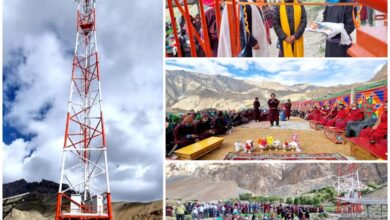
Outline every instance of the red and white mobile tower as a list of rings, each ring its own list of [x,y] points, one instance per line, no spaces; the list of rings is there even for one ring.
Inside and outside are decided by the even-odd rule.
[[[354,201],[360,200],[361,196],[361,189],[359,177],[359,169],[357,164],[351,163],[349,164],[339,164],[338,173],[337,190],[338,196],[336,206],[336,213],[362,213],[362,205]]]
[[[78,9],[77,16],[77,32],[73,63],[70,92],[69,98],[63,149],[62,166],[59,190],[57,197],[56,220],[65,219],[112,219],[111,197],[108,174],[107,151],[103,117],[99,62],[98,56],[96,34],[96,22],[95,0],[77,0]],[[64,189],[61,184],[67,184],[70,188]]]

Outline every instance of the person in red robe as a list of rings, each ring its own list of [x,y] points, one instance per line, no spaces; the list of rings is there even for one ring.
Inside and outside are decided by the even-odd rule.
[[[337,106],[334,106],[334,107],[326,116],[322,117],[321,121],[320,119],[320,124],[325,125],[326,125],[327,121],[330,120],[334,119],[337,115],[338,111]]]
[[[273,123],[276,122],[276,126],[279,126],[279,118],[278,107],[280,102],[277,98],[276,100],[276,96],[273,92],[271,95],[271,99],[268,100],[268,105],[269,109],[268,120],[270,121],[271,127],[275,124]]]
[[[346,126],[349,121],[360,121],[364,119],[364,112],[360,109],[358,108],[356,103],[351,104],[351,108],[346,117],[346,118],[338,120],[337,119],[334,126],[342,130],[345,130]]]
[[[385,109],[380,118],[379,117],[376,123],[373,127],[369,127],[365,129],[364,129],[360,132],[359,137],[364,137],[368,138],[371,144],[373,144],[383,142],[384,138],[385,140],[387,136],[387,102],[386,100],[384,107]]]
[[[290,99],[288,99],[284,106],[285,108],[285,116],[287,120],[290,120],[291,108],[292,105]]]
[[[307,119],[308,120],[310,120],[319,121],[321,117],[321,111],[316,107],[318,106],[314,106],[314,107],[310,113],[308,114]]]
[[[319,120],[323,117],[324,117],[329,114],[330,110],[329,110],[328,106],[324,105],[320,110],[320,119]]]
[[[313,112],[315,107],[311,108],[310,110],[308,110],[306,114],[308,114],[306,116],[306,120],[313,120],[313,116],[314,116]]]
[[[260,121],[260,109],[259,111],[260,106],[260,102],[258,101],[258,97],[256,97],[254,103],[253,102],[254,112],[253,110],[254,120],[256,121]]]
[[[198,141],[198,137],[196,134],[196,130],[194,125],[193,124],[193,119],[192,115],[188,114],[190,115],[185,116],[183,120],[180,124],[175,127],[174,132],[174,141],[175,145],[172,150],[167,154],[170,155],[176,150],[194,143]]]
[[[343,104],[339,104],[338,107],[338,112],[335,118],[332,119],[327,121],[325,126],[332,127],[334,127],[337,120],[344,120],[347,116],[347,112],[344,105]]]

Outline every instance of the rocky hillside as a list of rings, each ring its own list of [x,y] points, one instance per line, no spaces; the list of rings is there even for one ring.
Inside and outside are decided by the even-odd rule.
[[[378,72],[370,81],[370,82],[374,82],[382,80],[387,79],[387,65],[384,65]]]
[[[272,92],[275,92],[280,100],[284,101],[288,99],[297,100],[304,100],[336,93],[367,84],[385,79],[387,79],[387,64],[368,82],[365,82],[348,85],[343,85],[328,87],[319,86],[307,84],[285,85],[277,82],[266,81],[260,82],[241,80],[226,76],[195,73],[182,70],[167,70],[166,79],[166,106],[168,111],[193,110],[200,110],[208,108],[227,109],[238,109],[252,107],[254,97],[259,97],[262,106],[266,105],[266,101]]]
[[[40,182],[34,182],[30,183],[22,179],[11,183],[3,184],[3,198],[8,197],[28,192],[30,193],[25,199],[24,201],[16,206],[12,213],[12,220],[22,220],[29,219],[40,220],[53,219],[55,214],[56,200],[56,196],[59,184],[47,180],[43,180]],[[139,220],[143,219],[150,220],[158,220],[162,219],[162,210],[163,206],[162,201],[154,201],[156,202],[144,203],[137,203],[115,202],[113,204],[113,212],[115,219],[122,220]],[[5,218],[7,220],[11,220],[10,215]],[[68,188],[68,186],[64,184],[63,188]]]
[[[186,163],[174,164],[173,163],[166,166],[167,184],[167,197],[171,199],[197,198],[202,200],[209,195],[209,200],[215,200],[219,193],[218,189],[225,188],[218,185],[221,183],[230,183],[229,187],[236,183],[237,188],[229,188],[228,193],[244,190],[250,191],[255,194],[272,195],[283,197],[295,196],[316,189],[332,186],[336,186],[338,170],[338,164],[320,163],[312,164],[308,163],[298,164],[255,164],[251,163],[241,164],[211,164],[213,165],[205,164],[200,165],[195,168],[193,166],[188,168]],[[387,182],[387,169],[385,164],[360,164],[359,175],[363,185],[373,182],[381,184]],[[215,190],[207,190],[206,196],[202,195],[203,191],[199,183],[208,182],[208,187]],[[232,194],[228,194],[230,199]]]
[[[47,216],[55,212],[56,196],[59,188],[59,184],[51,181],[45,180],[44,179],[40,182],[28,182],[23,179],[17,181],[5,184],[3,184],[3,198],[9,197],[25,193],[29,193],[22,203],[15,207],[21,212],[26,211],[26,212],[33,211],[29,214],[34,215],[39,214],[43,216]],[[64,190],[68,188],[68,186],[64,184],[63,186]]]
[[[113,213],[114,219],[123,220],[162,220],[162,213],[163,201],[155,201],[157,202],[145,203],[113,203]],[[53,212],[48,213],[44,213],[37,211],[33,209],[22,211],[16,208],[12,213],[12,219],[9,214],[4,220],[24,220],[28,219],[39,220],[45,220],[54,219],[55,216]]]
[[[236,198],[241,194],[251,192],[238,186],[234,180],[224,181],[223,180],[215,182],[206,178],[201,178],[190,176],[171,176],[167,181],[167,199],[174,198],[172,199],[179,198],[186,200],[202,200],[200,201],[218,200],[232,198]],[[189,191],[187,186],[191,186],[191,190]]]
[[[9,183],[5,184],[3,184],[3,197],[8,197],[28,192],[33,193],[48,193],[55,194],[58,192],[59,184],[58,184],[54,182],[43,179],[41,182],[32,182],[30,183],[23,179]],[[68,188],[68,185],[64,184],[63,183],[63,188],[66,189]]]
[[[114,219],[123,220],[161,220],[163,219],[162,215],[163,211],[163,203],[161,199],[160,201],[156,201],[148,203],[126,203],[122,202],[118,203],[113,203],[113,213]]]

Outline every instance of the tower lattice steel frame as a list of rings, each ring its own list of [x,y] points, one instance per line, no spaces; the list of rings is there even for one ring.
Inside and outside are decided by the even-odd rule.
[[[338,170],[337,193],[338,196],[336,204],[336,213],[362,213],[362,204],[354,204],[343,201],[342,198],[356,199],[361,198],[361,187],[359,177],[359,169],[358,164],[352,163],[348,164],[339,164]]]
[[[77,25],[77,32],[75,49],[74,54],[69,98],[63,149],[62,166],[59,190],[57,195],[56,220],[65,219],[112,219],[111,197],[108,174],[107,153],[107,149],[103,117],[102,100],[99,63],[96,34],[96,20],[95,0],[78,0]],[[62,184],[67,184],[69,188],[64,189]]]

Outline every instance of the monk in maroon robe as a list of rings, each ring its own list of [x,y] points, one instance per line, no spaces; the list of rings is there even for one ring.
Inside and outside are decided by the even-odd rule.
[[[278,109],[279,103],[280,103],[278,99],[276,99],[276,96],[273,92],[271,95],[271,99],[268,100],[269,111],[268,118],[269,122],[270,120],[271,128],[274,124],[274,121],[276,121],[276,126],[279,126],[279,116]]]
[[[322,117],[324,117],[329,114],[330,110],[327,108],[328,107],[324,105],[320,111],[320,119],[319,119],[320,121]]]
[[[330,120],[334,119],[337,115],[338,111],[337,106],[336,106],[328,113],[329,114],[321,118],[323,119],[320,120],[320,124],[325,125],[326,125],[327,121]]]
[[[256,121],[260,121],[260,109],[259,111],[260,106],[260,102],[258,101],[258,97],[256,97],[254,102],[253,104],[254,110],[253,112],[254,116],[254,120]]]
[[[215,10],[211,8],[207,10],[205,14],[207,26],[208,27],[210,47],[212,51],[212,55],[213,57],[217,57],[218,47],[218,42],[219,42],[218,38],[217,23],[216,19]]]
[[[202,120],[198,121],[195,125],[196,133],[198,135],[198,139],[201,140],[205,139],[209,137],[210,137],[215,134],[214,130],[212,130],[211,125],[211,120],[210,120],[208,115],[206,114],[205,113],[202,117]]]
[[[364,129],[359,133],[359,137],[364,137],[369,138],[369,140],[371,144],[380,143],[387,143],[387,141],[383,141],[387,138],[387,102],[386,102],[384,107],[385,109],[380,118],[379,117],[376,123],[373,127],[369,127],[365,129]]]
[[[344,120],[347,116],[348,115],[344,105],[343,104],[339,104],[338,107],[338,112],[335,118],[332,119],[327,121],[325,126],[327,126],[334,127],[337,120]]]
[[[174,139],[175,145],[174,147],[168,155],[170,155],[175,150],[187,146],[196,142],[198,137],[196,134],[196,130],[194,125],[193,124],[193,118],[191,115],[187,115],[180,124],[175,127],[174,132]]]
[[[288,121],[290,119],[291,109],[292,104],[291,103],[290,99],[288,99],[284,106],[285,108],[285,116]]]
[[[321,111],[316,107],[318,106],[314,106],[313,110],[310,112],[307,118],[307,120],[310,120],[319,121],[321,117]]]
[[[351,105],[351,108],[346,118],[338,120],[336,120],[335,127],[339,128],[339,129],[343,130],[345,129],[348,122],[351,121],[360,121],[364,119],[364,112],[360,111],[362,110],[358,108],[356,103],[355,103]]]
[[[307,115],[306,119],[309,120],[313,120],[314,116],[313,112],[315,108],[315,107],[310,110],[308,110],[306,114],[307,114]]]

